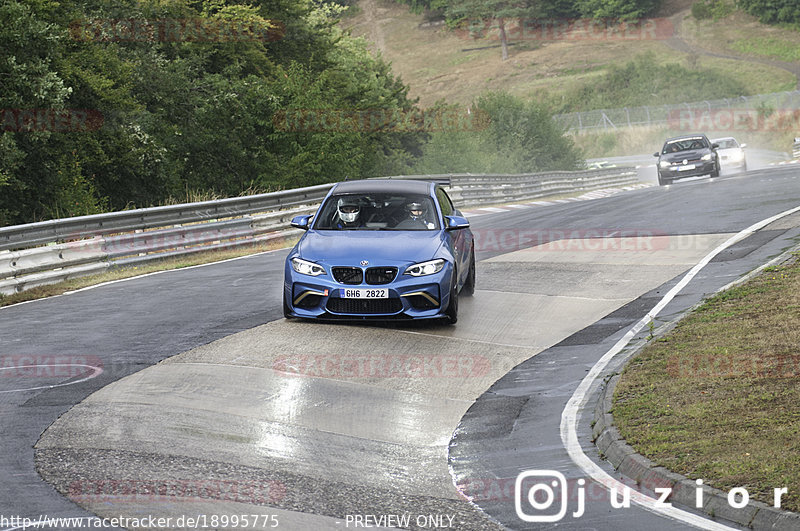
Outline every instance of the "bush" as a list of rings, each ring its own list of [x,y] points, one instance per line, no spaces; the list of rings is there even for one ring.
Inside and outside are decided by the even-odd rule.
[[[480,97],[473,106],[488,114],[489,122],[485,130],[470,132],[448,132],[434,133],[429,143],[423,147],[423,156],[414,168],[416,173],[525,173],[552,170],[567,170],[579,168],[583,162],[582,155],[573,142],[553,120],[551,112],[541,104],[527,101],[503,92],[491,92]]]
[[[740,80],[714,70],[700,70],[690,69],[678,64],[659,65],[652,54],[644,54],[624,65],[611,65],[605,74],[590,84],[579,87],[568,92],[560,105],[558,112],[570,112],[590,110],[668,104],[734,97],[750,94],[749,90]],[[675,79],[680,79],[681,83],[676,83]]]
[[[619,18],[627,20],[631,20],[640,19],[653,14],[661,5],[661,0],[578,0],[575,2],[582,15],[591,18]]]
[[[718,20],[726,17],[732,13],[734,9],[733,4],[726,0],[702,0],[692,5],[691,12],[695,19],[699,20],[711,18]]]
[[[706,19],[711,18],[712,14],[709,5],[705,1],[701,1],[693,4],[691,8],[691,13],[694,18],[698,20],[702,20]]]
[[[800,23],[800,4],[795,0],[737,0],[738,6],[748,13],[758,17],[761,22],[771,24],[782,23],[795,24]]]

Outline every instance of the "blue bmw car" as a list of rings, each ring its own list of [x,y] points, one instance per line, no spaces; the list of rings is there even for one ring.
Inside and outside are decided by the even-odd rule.
[[[458,294],[472,295],[475,285],[475,261],[473,236],[468,222],[454,206],[444,189],[432,182],[387,179],[342,182],[333,187],[314,216],[296,216],[290,224],[306,231],[286,259],[283,300],[284,316],[332,320],[444,319],[451,324],[458,320]]]

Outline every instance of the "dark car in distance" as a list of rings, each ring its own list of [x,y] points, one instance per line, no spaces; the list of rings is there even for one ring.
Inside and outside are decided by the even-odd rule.
[[[659,185],[663,186],[671,183],[676,180],[688,177],[706,175],[713,177],[718,177],[720,173],[720,164],[717,152],[718,145],[713,143],[703,134],[692,134],[667,139],[660,152],[656,152],[653,156],[658,157],[657,168]]]

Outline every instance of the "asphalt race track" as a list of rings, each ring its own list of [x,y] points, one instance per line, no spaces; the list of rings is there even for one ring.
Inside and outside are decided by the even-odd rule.
[[[572,518],[577,498],[566,496],[570,511],[558,526],[565,529],[687,529],[687,524],[638,508],[614,509],[564,450],[559,431],[563,409],[584,376],[602,355],[708,252],[749,225],[800,205],[800,168],[774,167],[710,180],[705,178],[620,193],[604,198],[474,212],[470,219],[479,244],[476,296],[462,299],[458,324],[332,325],[282,319],[280,293],[285,250],[128,280],[0,310],[0,406],[3,418],[0,495],[0,513],[28,517],[164,517],[262,515],[258,528],[299,529],[348,529],[360,522],[398,528],[407,516],[410,528],[509,529],[547,528],[553,524],[522,521],[515,512],[513,482],[525,470],[557,470],[569,479],[569,490],[586,477],[588,495],[583,516]],[[658,316],[667,323],[702,298],[798,243],[800,216],[792,214],[717,255]],[[591,407],[578,420],[578,436],[585,453],[603,466],[591,441]],[[218,519],[212,528],[233,528]]]

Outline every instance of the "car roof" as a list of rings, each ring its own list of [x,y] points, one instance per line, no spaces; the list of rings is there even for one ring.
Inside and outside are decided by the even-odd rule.
[[[429,181],[423,181],[396,179],[367,179],[363,180],[347,181],[338,183],[330,193],[368,193],[373,192],[396,193],[409,193],[430,195],[430,188],[433,183]]]
[[[664,142],[667,143],[682,140],[695,139],[706,138],[704,134],[690,134],[688,135],[683,135],[675,137],[669,138]]]
[[[721,137],[710,140],[713,142],[716,142],[720,140],[732,140],[736,141],[737,140],[733,137],[729,136],[730,137]]]

